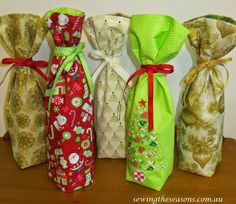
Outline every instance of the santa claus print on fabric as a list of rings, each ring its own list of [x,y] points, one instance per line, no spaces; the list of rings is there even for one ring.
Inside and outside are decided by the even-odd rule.
[[[49,166],[48,164],[49,175],[60,189],[65,192],[70,192],[84,187],[90,185],[93,181],[94,158],[93,135],[93,89],[91,76],[84,58],[82,51],[86,44],[80,42],[82,27],[84,19],[84,13],[73,9],[59,8],[48,12],[45,17],[56,46],[53,59],[45,96],[45,103],[48,114],[48,119],[47,123],[49,148],[48,152]]]

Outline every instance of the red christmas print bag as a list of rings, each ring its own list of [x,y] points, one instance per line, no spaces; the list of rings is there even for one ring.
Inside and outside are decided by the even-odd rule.
[[[88,186],[93,182],[94,166],[94,149],[93,104],[93,89],[91,76],[84,57],[82,51],[86,44],[80,42],[81,35],[84,18],[84,13],[77,10],[65,8],[60,8],[48,11],[45,17],[54,40],[55,46],[49,78],[47,84],[47,89],[45,93],[45,103],[47,111],[47,138],[49,146],[48,151],[48,157],[49,163],[48,167],[49,175],[60,189],[65,192],[70,192]]]

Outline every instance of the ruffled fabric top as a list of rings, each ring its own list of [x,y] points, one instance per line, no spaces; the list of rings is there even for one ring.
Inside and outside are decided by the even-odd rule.
[[[53,37],[56,46],[62,46],[71,47],[79,44],[81,38],[82,28],[84,20],[85,17],[84,12],[72,9],[66,8],[56,8],[58,9],[53,9],[47,12],[44,18],[47,22],[50,31]]]
[[[48,29],[43,19],[36,15],[30,14],[8,14],[0,17],[0,37],[6,49],[12,57],[21,58],[30,58],[37,53],[46,34]]]
[[[188,38],[191,46],[196,52],[198,60],[208,60],[221,58],[231,51],[236,45],[236,21],[228,17],[213,15],[205,15],[207,16],[198,17],[184,23],[184,24],[190,31]]]
[[[161,64],[166,62],[170,60],[175,57],[181,48],[185,40],[188,33],[188,30],[174,19],[169,16],[158,14],[144,14],[142,15],[135,15],[131,17],[130,34],[131,49],[135,55],[143,65],[148,64]]]
[[[125,45],[127,41],[127,33],[129,25],[129,18],[120,14],[109,14],[105,15],[101,15],[93,17],[89,17],[86,21],[84,26],[85,30],[88,34],[90,40],[95,50],[99,50],[104,52],[103,53],[107,56],[117,56],[121,55],[122,52]]]

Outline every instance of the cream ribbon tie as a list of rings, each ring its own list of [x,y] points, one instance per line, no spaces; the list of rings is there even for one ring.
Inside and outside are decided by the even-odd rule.
[[[94,73],[92,77],[94,84],[98,76],[106,65],[109,65],[111,69],[112,69],[125,81],[127,81],[129,77],[129,74],[124,69],[121,65],[121,59],[120,55],[116,56],[107,56],[103,51],[95,50],[89,53],[94,59],[98,60],[102,60],[102,62],[99,66]]]

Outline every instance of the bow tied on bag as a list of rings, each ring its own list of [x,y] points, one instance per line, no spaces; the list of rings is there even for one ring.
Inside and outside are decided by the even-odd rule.
[[[120,56],[107,56],[104,52],[97,50],[92,50],[94,51],[90,52],[90,54],[93,58],[97,60],[101,60],[103,62],[101,63],[108,64],[113,68],[117,67],[118,65],[119,67],[121,62],[120,57],[122,56],[118,55]],[[100,66],[102,67],[101,64]],[[103,66],[105,66],[104,64]]]
[[[1,40],[11,57],[2,60],[2,64],[7,64],[12,65],[7,71],[1,83],[1,85],[9,72],[10,76],[5,104],[6,128],[10,136],[12,145],[13,154],[16,161],[22,169],[46,162],[47,158],[46,152],[47,146],[45,139],[45,134],[46,112],[44,106],[43,94],[45,90],[47,77],[41,69],[41,68],[45,69],[47,66],[47,62],[43,61],[34,61],[32,58],[38,51],[48,31],[47,27],[43,19],[36,15],[30,14],[10,14],[0,17],[0,36]]]
[[[213,15],[207,15],[192,19],[183,24],[190,30],[188,38],[190,48],[196,53],[195,57],[199,59],[196,66],[191,69],[184,78],[179,105],[177,109],[176,131],[177,139],[178,161],[178,167],[183,170],[198,174],[203,176],[210,177],[214,174],[217,164],[221,161],[225,107],[224,103],[224,89],[229,79],[229,74],[225,64],[233,59],[231,58],[222,58],[227,54],[236,46],[236,21],[228,17]],[[223,67],[226,72],[226,79],[224,83],[224,76],[222,72]]]
[[[80,43],[76,46],[71,47],[61,46],[56,46],[54,51],[54,55],[55,55],[59,57],[61,56],[65,56],[66,58],[63,62],[62,67],[64,67],[64,69],[62,70],[69,71],[71,67],[73,64],[73,60],[82,53],[85,47],[85,43]]]
[[[56,86],[56,85],[60,78],[63,71],[68,72],[71,68],[73,65],[75,58],[78,56],[82,62],[81,61],[82,65],[85,61],[83,54],[83,50],[85,47],[85,43],[79,43],[79,45],[72,47],[57,46],[54,51],[54,56],[62,57],[66,57],[56,74],[56,76],[53,82],[49,97],[48,110],[48,114],[50,111],[51,107],[52,99]]]
[[[48,64],[48,62],[46,61],[33,61],[33,59],[31,58],[22,59],[16,58],[6,58],[2,59],[2,64],[13,64],[7,71],[4,76],[1,82],[0,83],[1,86],[7,75],[11,70],[13,68],[21,66],[25,66],[30,67],[40,75],[45,81],[47,80],[47,76],[42,72],[40,68],[47,68]]]
[[[90,54],[93,59],[102,61],[101,63],[95,71],[92,77],[95,87],[95,126],[97,143],[98,155],[99,158],[125,158],[125,122],[124,117],[126,109],[126,103],[122,99],[124,86],[130,75],[122,64],[122,57],[125,52],[128,36],[129,18],[121,14],[117,13],[115,14],[109,14],[89,17],[85,22],[84,29],[94,49]]]
[[[108,66],[112,68],[119,76],[121,76],[124,81],[127,81],[129,77],[129,74],[122,68],[121,63],[121,57],[120,55],[116,56],[107,56],[104,52],[97,50],[93,50],[95,51],[90,52],[90,54],[94,59],[98,60],[102,60],[102,62],[99,67],[99,69],[98,67],[92,76],[94,84],[98,76],[106,65],[110,65]]]
[[[136,78],[134,84],[129,90],[126,115],[127,148],[126,171],[126,180],[157,190],[162,188],[172,171],[174,150],[174,110],[172,96],[165,78],[167,74],[171,74],[174,70],[173,66],[166,63],[177,55],[181,48],[188,34],[188,30],[186,29],[172,17],[158,14],[145,14],[132,16],[129,31],[130,43],[132,52],[142,65],[140,69],[135,72],[129,79],[128,82]]]
[[[142,65],[141,68],[131,75],[132,76],[128,79],[127,84],[128,85],[130,81],[132,81],[135,77],[139,77],[141,75],[145,73],[147,73],[148,77],[148,131],[152,131],[153,129],[153,107],[153,95],[154,89],[153,74],[156,73],[161,73],[166,75],[174,72],[174,68],[172,65],[166,64],[162,64],[158,65]]]
[[[47,137],[49,145],[48,152],[48,173],[58,187],[64,192],[71,192],[88,186],[93,183],[94,169],[94,138],[93,87],[92,80],[83,52],[86,43],[80,42],[83,23],[85,17],[84,12],[78,10],[67,8],[56,8],[47,12],[44,18],[48,22],[49,30],[52,34],[55,45],[51,67],[51,71],[48,78],[47,87],[45,94],[45,106],[47,110]]]
[[[196,66],[188,73],[184,79],[184,82],[189,85],[193,82],[200,71],[206,68],[210,69],[214,69],[216,65],[220,65],[224,67],[226,71],[227,77],[225,85],[227,84],[229,78],[229,74],[227,68],[223,65],[226,63],[232,61],[232,59],[231,57],[229,58],[220,59],[208,61],[200,61],[200,59],[197,63],[197,66]]]

